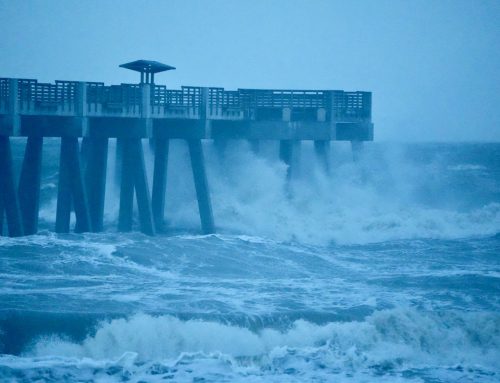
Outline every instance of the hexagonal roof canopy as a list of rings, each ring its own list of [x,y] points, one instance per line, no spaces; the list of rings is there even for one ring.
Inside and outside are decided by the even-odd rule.
[[[118,66],[124,68],[143,73],[156,73],[170,70],[174,70],[177,68],[156,61],[146,60],[138,60],[120,65]]]

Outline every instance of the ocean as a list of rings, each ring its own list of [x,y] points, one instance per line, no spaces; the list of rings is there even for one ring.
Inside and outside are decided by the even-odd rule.
[[[0,237],[0,382],[250,382],[500,382],[500,143],[367,143],[355,162],[348,143],[332,143],[327,173],[315,157],[312,145],[304,142],[296,175],[287,185],[286,166],[279,161],[276,143],[263,143],[257,156],[246,142],[233,141],[221,153],[210,143],[204,143],[217,235],[200,235],[198,211],[187,151],[184,142],[172,141],[168,171],[166,214],[169,230],[155,237],[116,231],[119,195],[114,168],[114,143],[110,146],[104,234],[53,234],[57,188],[58,140],[45,141],[39,234],[20,238]],[[23,141],[13,141],[17,167],[22,157]],[[150,177],[152,157],[145,142]]]

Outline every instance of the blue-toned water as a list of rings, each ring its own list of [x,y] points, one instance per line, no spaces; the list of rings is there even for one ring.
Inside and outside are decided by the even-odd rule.
[[[300,175],[287,189],[285,166],[277,160],[275,144],[265,144],[257,157],[244,142],[232,145],[220,156],[210,144],[205,146],[218,235],[198,236],[199,221],[186,151],[183,142],[172,143],[166,213],[172,232],[152,238],[138,233],[115,233],[118,196],[114,182],[112,149],[109,160],[105,234],[52,234],[57,178],[57,141],[47,141],[45,148],[40,234],[16,239],[0,237],[0,381],[11,382],[360,382],[500,382],[500,144],[367,144],[358,162],[353,162],[348,144],[332,144],[331,175],[326,175],[315,159],[311,145],[303,145]],[[23,143],[17,141],[15,152],[19,160]]]

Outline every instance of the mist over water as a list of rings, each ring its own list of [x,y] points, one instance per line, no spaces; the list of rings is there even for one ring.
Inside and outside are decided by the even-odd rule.
[[[299,168],[288,186],[286,165],[279,161],[277,143],[263,142],[257,154],[246,141],[231,141],[222,152],[209,141],[204,144],[209,183],[218,235],[200,236],[198,210],[186,143],[174,139],[170,145],[166,203],[167,233],[151,238],[138,233],[116,233],[119,198],[115,172],[114,141],[110,142],[104,233],[57,235],[51,232],[55,219],[55,196],[57,189],[58,140],[47,140],[44,147],[44,165],[41,198],[40,234],[16,239],[0,237],[0,360],[0,376],[7,381],[55,381],[294,382],[456,382],[500,382],[497,358],[500,351],[500,144],[418,144],[366,143],[357,161],[353,161],[350,143],[332,143],[327,174],[315,155],[312,143],[303,143]],[[152,156],[148,143],[144,142],[149,181],[152,175]],[[23,141],[18,141],[14,150],[18,160],[22,157]]]
[[[500,192],[498,184],[500,161],[497,144],[424,144],[366,143],[357,161],[353,161],[350,143],[333,143],[328,161],[330,170],[327,174],[314,152],[312,142],[303,142],[298,165],[291,183],[287,185],[287,165],[279,160],[277,142],[262,142],[259,153],[254,153],[247,141],[231,141],[222,151],[209,142],[204,145],[207,169],[216,224],[220,232],[264,237],[279,241],[294,241],[319,245],[336,244],[359,244],[392,240],[418,238],[457,238],[498,233],[500,225]],[[186,144],[180,140],[172,140],[170,147],[165,215],[170,229],[198,232],[200,225],[195,191]],[[46,170],[48,181],[42,186],[43,198],[41,218],[48,227],[55,222],[58,149],[57,141],[53,139],[44,160],[52,164],[52,170]],[[119,188],[115,162],[115,142],[111,139],[110,144],[106,190],[105,215],[107,230],[115,231],[119,207]],[[145,141],[144,147],[149,183],[152,188],[153,157],[149,144]]]
[[[425,147],[416,148],[394,145],[366,145],[358,163],[353,163],[350,144],[333,145],[333,155],[330,161],[331,174],[325,174],[315,156],[311,142],[303,145],[298,179],[294,180],[291,186],[291,198],[287,198],[286,181],[286,168],[273,157],[276,149],[266,158],[255,157],[243,144],[230,148],[226,154],[226,161],[209,167],[212,173],[215,209],[220,212],[219,224],[223,230],[233,231],[272,238],[283,241],[297,241],[302,243],[327,244],[364,243],[413,238],[454,238],[473,235],[495,234],[500,226],[500,206],[489,198],[499,192],[489,179],[483,179],[486,168],[476,163],[463,163],[450,147],[436,147],[437,155],[422,166],[417,156],[425,155]],[[488,188],[480,195],[468,195],[463,183],[463,176],[474,177],[478,189]],[[478,169],[470,169],[466,166],[478,166]]]
[[[287,185],[287,166],[278,159],[278,143],[263,142],[259,154],[254,153],[246,141],[231,141],[222,151],[210,143],[205,144],[207,168],[216,224],[220,232],[259,236],[276,240],[325,245],[330,243],[345,244],[365,243],[414,238],[458,238],[466,236],[495,234],[500,226],[500,193],[496,180],[500,158],[493,145],[485,145],[486,153],[476,158],[483,150],[483,145],[431,144],[366,144],[358,160],[354,163],[350,143],[333,143],[328,161],[330,170],[327,174],[316,156],[311,142],[304,142],[291,185]],[[170,146],[165,216],[171,228],[199,231],[198,209],[186,143],[174,139]],[[111,228],[118,214],[119,188],[114,181],[114,159],[113,148],[110,152],[106,209],[106,218]],[[144,146],[148,167],[149,179],[151,184],[153,162],[149,146],[145,142]]]

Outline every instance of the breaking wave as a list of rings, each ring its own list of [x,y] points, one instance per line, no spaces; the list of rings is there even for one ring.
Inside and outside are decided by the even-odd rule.
[[[287,167],[275,158],[276,146],[270,143],[256,156],[245,142],[230,145],[222,154],[210,145],[206,146],[208,162],[207,169],[211,186],[216,223],[221,231],[303,243],[324,244],[332,242],[342,244],[365,243],[417,238],[431,238],[448,239],[495,234],[500,231],[500,205],[492,195],[498,196],[498,185],[492,185],[479,174],[470,175],[475,189],[472,195],[463,184],[462,177],[447,169],[457,159],[437,157],[424,164],[409,157],[413,150],[395,145],[367,145],[359,161],[353,162],[349,145],[332,144],[333,154],[329,157],[330,174],[326,174],[315,157],[312,144],[302,143],[301,168],[288,189],[286,183]],[[197,206],[188,164],[184,146],[180,143],[172,147],[169,180],[166,215],[173,227],[198,228]]]
[[[287,185],[287,166],[277,158],[277,143],[262,143],[260,153],[255,154],[245,141],[234,141],[222,152],[210,143],[204,145],[215,220],[219,231],[231,234],[241,234],[286,241],[316,244],[338,243],[343,244],[367,243],[419,238],[450,239],[493,235],[500,232],[500,206],[498,199],[500,192],[490,158],[481,158],[479,149],[472,147],[467,150],[474,151],[476,163],[463,163],[463,148],[454,146],[383,144],[367,143],[358,161],[353,162],[350,146],[342,143],[332,143],[332,153],[328,159],[330,173],[326,174],[315,155],[312,143],[302,143],[300,167],[290,185]],[[170,150],[165,214],[171,229],[199,231],[198,210],[187,149],[183,141],[172,140]],[[113,145],[110,145],[105,219],[107,230],[115,231],[118,212],[119,188],[116,183]],[[55,190],[42,204],[41,218],[44,222],[52,224],[55,218]],[[150,183],[152,178],[152,157],[145,142],[146,159]],[[48,178],[47,183],[52,185],[54,176]],[[464,172],[469,180],[464,184]]]
[[[244,142],[234,142],[222,152],[208,142],[204,148],[218,235],[199,236],[199,219],[186,143],[175,141],[171,143],[165,214],[171,231],[165,235],[152,238],[138,233],[115,233],[119,196],[110,149],[105,219],[106,233],[55,234],[50,231],[55,215],[57,150],[47,150],[42,191],[41,233],[23,238],[0,238],[0,381],[12,382],[212,382],[346,382],[491,383],[499,381],[498,357],[500,344],[498,241],[500,237],[500,161],[498,145],[426,144],[418,145],[368,144],[355,162],[348,145],[334,143],[329,160],[330,175],[321,167],[311,144],[303,144],[301,167],[287,184],[287,168],[277,157],[277,144],[264,142],[258,155]],[[150,182],[152,170],[151,153],[145,152]]]
[[[79,379],[83,376],[105,376],[111,381],[121,380],[125,374],[162,381],[166,380],[185,381],[193,369],[201,369],[208,380],[218,375],[238,381],[255,381],[265,373],[269,379],[287,376],[287,382],[295,378],[320,379],[337,374],[346,380],[365,381],[367,377],[385,373],[387,381],[396,381],[412,371],[429,368],[441,369],[444,376],[451,378],[457,373],[479,381],[486,381],[498,373],[497,352],[500,346],[500,315],[491,313],[470,313],[448,312],[443,314],[399,308],[379,311],[359,321],[316,324],[302,320],[295,321],[283,329],[267,328],[251,329],[216,322],[193,320],[184,321],[171,316],[152,316],[140,313],[131,317],[101,322],[94,333],[81,342],[74,342],[53,336],[40,339],[21,357],[0,357],[1,372],[21,376],[28,371],[22,371],[29,366],[30,374],[41,376],[49,366],[61,376],[71,376]]]

